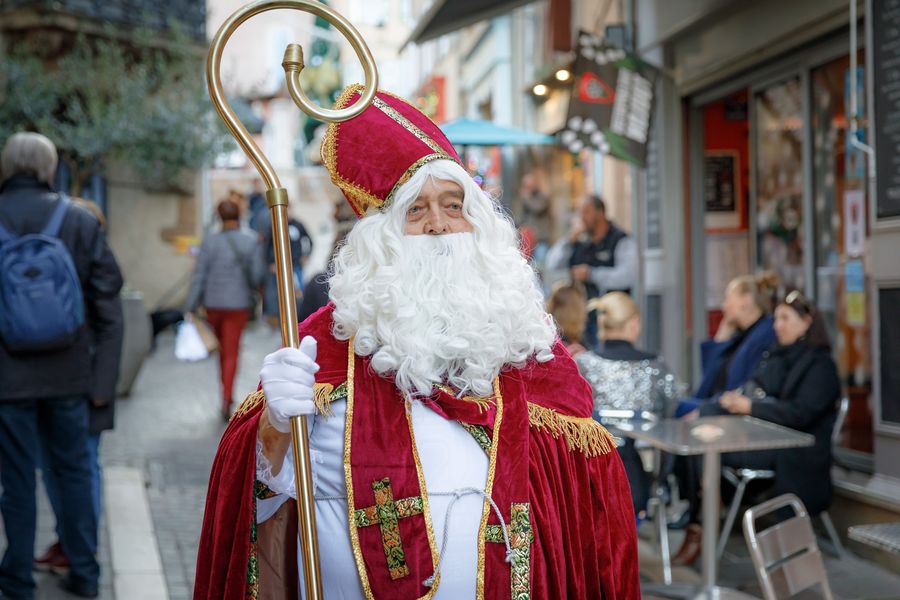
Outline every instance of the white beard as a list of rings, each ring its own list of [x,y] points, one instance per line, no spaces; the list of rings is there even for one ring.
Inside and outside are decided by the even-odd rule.
[[[556,333],[552,321],[543,309],[543,299],[534,273],[514,244],[499,242],[505,237],[467,233],[432,235],[379,236],[371,215],[359,222],[335,260],[335,270],[330,282],[330,295],[334,305],[334,335],[341,340],[353,337],[357,355],[370,356],[373,369],[381,375],[393,375],[400,392],[413,397],[430,395],[434,386],[448,383],[462,394],[491,395],[494,380],[504,366],[522,366],[531,356],[540,361],[551,360]]]

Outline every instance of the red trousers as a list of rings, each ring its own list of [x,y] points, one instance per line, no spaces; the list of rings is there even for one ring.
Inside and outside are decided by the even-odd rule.
[[[219,358],[223,408],[228,409],[232,403],[233,384],[237,368],[241,336],[250,316],[249,309],[213,309],[207,308],[206,312],[208,321],[214,332],[219,342]]]

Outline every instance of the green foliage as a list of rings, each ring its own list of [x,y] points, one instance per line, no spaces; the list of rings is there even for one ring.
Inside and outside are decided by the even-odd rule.
[[[150,46],[147,32],[139,32],[126,44],[110,39],[77,37],[71,49],[54,58],[36,46],[18,44],[0,58],[0,140],[21,129],[39,131],[54,141],[73,175],[73,192],[77,193],[89,176],[102,171],[105,161],[118,160],[130,166],[150,185],[173,185],[183,170],[198,168],[225,149],[228,138],[213,111],[205,87],[202,56],[194,43],[176,31],[164,46]]]

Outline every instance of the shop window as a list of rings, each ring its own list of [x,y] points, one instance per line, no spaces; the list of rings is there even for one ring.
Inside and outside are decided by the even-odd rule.
[[[805,290],[803,222],[803,124],[801,83],[798,76],[783,82],[770,86],[755,94],[756,188],[757,263],[760,268],[776,272],[785,290]]]
[[[815,240],[811,248],[815,253],[815,287],[817,306],[824,318],[834,347],[834,355],[851,402],[842,438],[844,447],[871,454],[873,439],[870,401],[872,368],[869,354],[871,317],[863,256],[867,239],[866,164],[864,155],[850,143],[848,112],[851,83],[849,57],[844,57],[811,70],[813,194],[813,214]],[[864,77],[860,66],[857,83],[861,106],[865,106],[863,95]],[[858,59],[863,63],[861,52]]]

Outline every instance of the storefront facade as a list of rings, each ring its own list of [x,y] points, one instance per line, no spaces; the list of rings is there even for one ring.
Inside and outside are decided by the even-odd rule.
[[[850,6],[845,0],[810,0],[743,2],[673,0],[665,3],[638,0],[635,22],[638,50],[644,58],[661,67],[667,76],[659,83],[655,135],[656,159],[642,177],[644,229],[661,231],[657,249],[646,244],[647,287],[684,300],[662,312],[664,352],[684,351],[691,359],[682,372],[697,379],[699,343],[714,332],[722,313],[718,310],[726,284],[735,276],[769,270],[779,277],[782,293],[796,288],[815,300],[827,323],[850,408],[837,460],[863,489],[873,480],[881,491],[900,489],[899,437],[880,415],[900,400],[882,395],[879,333],[890,320],[900,320],[900,307],[876,302],[883,286],[900,278],[900,245],[900,234],[894,222],[875,218],[875,187],[869,179],[866,154],[852,140],[850,107],[855,91],[861,115],[869,115],[865,7],[860,5],[856,77],[851,70]],[[674,271],[684,276],[655,284],[651,272],[668,273]],[[867,119],[861,118],[857,140],[868,141]]]

